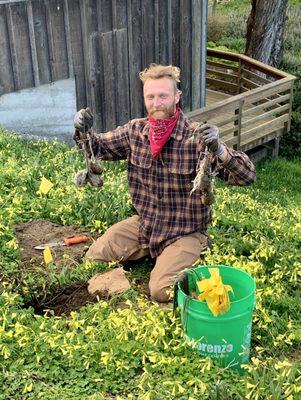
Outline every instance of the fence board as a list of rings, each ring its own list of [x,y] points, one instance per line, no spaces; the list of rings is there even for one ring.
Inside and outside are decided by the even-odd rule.
[[[130,112],[131,118],[136,118],[143,115],[144,110],[142,98],[142,88],[141,83],[139,79],[139,73],[142,69],[141,60],[141,45],[142,47],[141,38],[141,4],[140,0],[128,0],[127,6],[128,22],[128,37],[129,53],[131,56],[131,65],[129,69],[130,89]]]
[[[97,0],[97,13],[98,31],[100,32],[104,32],[111,31],[113,26],[112,16],[112,3],[116,1],[114,0],[109,1],[105,0]],[[115,4],[114,7],[116,9]]]
[[[47,29],[49,42],[51,73],[53,81],[68,78],[69,74],[68,63],[67,48],[66,41],[64,16],[63,11],[63,0],[46,0],[47,20]]]
[[[117,126],[126,123],[130,118],[129,109],[130,111],[129,84],[128,70],[129,68],[128,52],[127,33],[127,29],[121,29],[116,31],[115,32],[115,47],[116,53],[115,59],[116,71],[116,82],[117,86],[116,107],[117,111],[116,120]]]
[[[172,3],[171,7],[171,11],[172,19],[171,17],[172,31],[172,64],[178,66],[180,66],[180,48],[181,46],[179,45],[180,41],[180,28],[179,24],[180,6],[180,0],[173,0]]]
[[[27,4],[27,15],[28,19],[29,35],[30,43],[31,55],[33,70],[34,79],[34,83],[35,87],[40,85],[39,70],[37,56],[36,45],[34,31],[33,14],[32,7],[32,3],[30,0]]]
[[[114,19],[113,28],[114,29],[118,29],[127,28],[127,2],[124,0],[115,0],[116,6],[116,15]]]
[[[81,16],[80,9],[79,0],[68,1],[68,8],[70,21],[73,21],[70,25],[70,35],[72,56],[74,72],[76,89],[77,105],[77,109],[83,108],[87,106],[86,87],[86,83],[85,68],[83,48],[81,25]]]
[[[17,4],[7,6],[8,24],[8,29],[11,52],[12,64],[15,86],[16,90],[34,86],[33,71],[32,67],[28,26],[26,4],[24,3],[15,3]]]
[[[98,27],[97,22],[96,4],[96,0],[84,0],[80,1],[81,23],[82,39],[83,53],[84,65],[86,81],[86,98],[87,106],[91,107],[92,102],[91,93],[91,84],[89,81],[89,69],[91,62],[90,56],[91,54],[91,43],[90,38],[92,33],[96,32]]]
[[[158,11],[159,47],[158,51],[160,63],[165,64],[171,64],[172,54],[172,37],[171,14],[171,0],[163,1],[159,1],[158,6]]]
[[[94,33],[91,37],[91,48],[92,54],[91,54],[90,77],[89,77],[91,84],[91,95],[92,107],[94,118],[94,126],[97,132],[105,131],[104,106],[104,92],[103,83],[104,79],[103,74],[103,62],[102,58],[101,37],[101,33]]]
[[[68,71],[69,77],[73,77],[74,75],[73,67],[72,54],[71,44],[70,27],[69,8],[68,4],[68,0],[64,0],[63,7],[64,22],[66,41],[67,56],[68,64]]]
[[[1,70],[0,77],[0,96],[5,93],[14,91],[15,89],[13,76],[12,63],[9,44],[8,39],[7,41],[8,33],[7,26],[6,9],[4,5],[0,5],[0,72]]]
[[[191,6],[190,2],[185,0],[180,0],[180,13],[181,17],[179,21],[181,38],[180,53],[181,82],[182,98],[182,106],[184,110],[189,110],[191,106],[191,62],[187,62],[187,60],[191,60]]]
[[[142,0],[142,68],[148,67],[151,63],[156,61],[155,58],[155,37],[156,31],[155,33],[154,3],[146,0]]]
[[[113,52],[112,50],[114,45],[113,40],[113,33],[111,32],[101,33],[102,41],[102,52],[103,56],[104,90],[104,107],[103,111],[105,116],[105,122],[106,130],[112,130],[116,125],[116,112],[115,95],[116,95],[114,63]]]
[[[34,2],[34,7],[32,7],[33,15],[34,33],[35,37],[36,49],[36,55],[38,64],[39,74],[39,79],[41,84],[45,84],[51,82],[50,60],[48,42],[47,35],[46,12],[45,6],[44,2]]]

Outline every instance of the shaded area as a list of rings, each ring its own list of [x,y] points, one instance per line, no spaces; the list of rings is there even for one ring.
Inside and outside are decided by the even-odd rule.
[[[88,291],[88,283],[84,281],[78,281],[65,288],[58,289],[56,292],[46,297],[37,298],[29,302],[24,304],[24,308],[33,307],[35,314],[43,315],[46,310],[51,310],[55,316],[65,315],[66,316],[70,315],[71,312],[79,309],[80,307],[97,302],[100,297],[95,295],[91,295]],[[105,298],[104,294],[102,298]]]

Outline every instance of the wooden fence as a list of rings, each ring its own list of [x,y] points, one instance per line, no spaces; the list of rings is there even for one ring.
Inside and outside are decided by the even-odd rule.
[[[243,55],[208,49],[207,74],[207,87],[219,93],[224,93],[223,100],[201,109],[190,112],[189,117],[201,122],[206,121],[216,124],[221,129],[221,137],[229,146],[246,151],[272,140],[276,140],[276,155],[278,150],[279,138],[290,129],[293,92],[294,76],[274,68]]]
[[[205,75],[207,0],[9,0],[0,0],[0,95],[6,93],[75,76],[78,108],[91,106],[96,116],[97,129],[106,130],[125,122],[130,118],[141,117],[144,113],[141,86],[138,73],[152,62],[171,63],[181,68],[182,106],[187,110],[192,110],[204,105],[205,89],[201,82]]]

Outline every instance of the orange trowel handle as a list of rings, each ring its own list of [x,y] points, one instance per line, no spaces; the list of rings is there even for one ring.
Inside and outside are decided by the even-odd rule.
[[[88,237],[86,236],[73,236],[75,237],[64,238],[64,242],[66,246],[70,246],[70,245],[82,243],[88,241]]]

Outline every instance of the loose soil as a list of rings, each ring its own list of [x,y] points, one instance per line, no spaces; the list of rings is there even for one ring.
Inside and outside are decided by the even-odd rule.
[[[50,310],[56,316],[69,316],[72,311],[76,311],[80,308],[86,305],[98,302],[100,300],[108,300],[109,296],[105,293],[100,294],[98,293],[93,295],[88,292],[88,282],[84,281],[77,281],[65,288],[61,288],[46,297],[36,298],[24,304],[24,308],[33,307],[35,314],[44,315],[46,310]],[[134,283],[138,292],[149,298],[149,291],[147,282],[142,282],[142,280],[137,279]]]
[[[69,316],[71,312],[79,309],[80,307],[97,302],[99,298],[95,295],[90,294],[87,289],[88,283],[84,281],[78,281],[65,288],[59,289],[54,293],[50,295],[45,298],[37,298],[28,303],[24,305],[25,308],[32,307],[34,308],[35,314],[42,315],[44,314],[46,310],[51,310],[55,316]]]
[[[73,235],[87,235],[90,239],[88,242],[70,246],[51,248],[51,252],[55,263],[57,267],[73,265],[81,261],[85,253],[93,241],[93,235],[81,227],[75,226],[63,226],[44,220],[31,221],[33,222],[20,223],[14,226],[18,243],[20,248],[20,259],[22,267],[29,268],[45,266],[44,268],[46,268],[43,255],[43,250],[37,250],[33,247],[50,242],[54,242],[62,240],[65,237]]]
[[[76,235],[85,235],[89,237],[88,242],[75,245],[52,248],[51,251],[56,268],[56,273],[59,274],[61,268],[74,265],[82,260],[86,251],[99,234],[92,234],[81,227],[75,226],[63,226],[44,220],[31,221],[33,222],[20,223],[14,226],[16,236],[20,249],[20,255],[21,267],[27,270],[31,269],[47,271],[48,266],[44,263],[43,250],[34,249],[35,246],[50,242],[61,241],[65,236]],[[58,316],[62,315],[69,316],[71,311],[77,311],[80,307],[99,301],[97,299],[108,300],[106,293],[92,295],[88,291],[88,282],[84,281],[77,281],[64,288],[59,288],[49,295],[36,298],[24,304],[24,308],[33,307],[36,314],[43,315],[46,310],[51,310],[54,315]],[[132,279],[137,291],[147,297],[149,297],[148,280],[148,276],[141,279],[136,269],[141,262],[125,262],[124,269],[130,271],[133,267],[133,272]],[[152,259],[149,264],[153,264]]]

